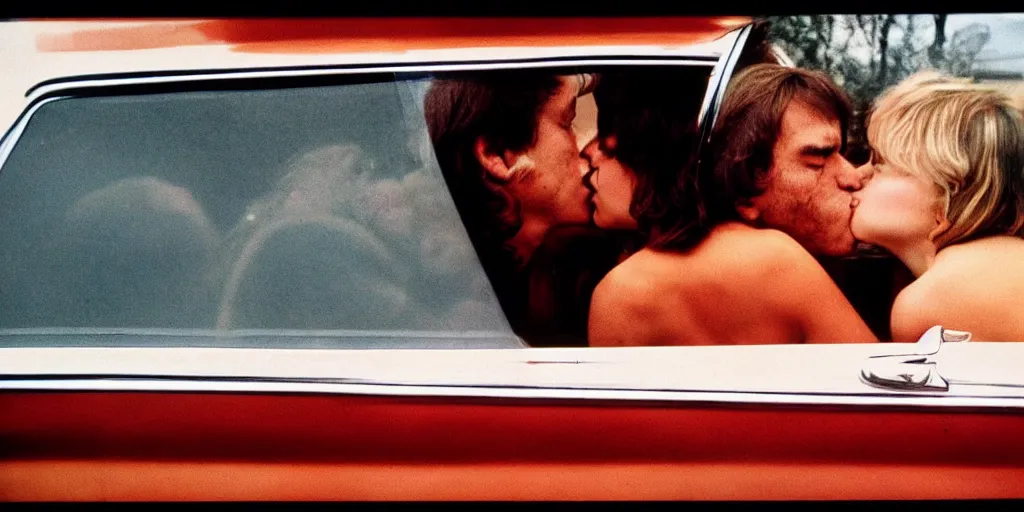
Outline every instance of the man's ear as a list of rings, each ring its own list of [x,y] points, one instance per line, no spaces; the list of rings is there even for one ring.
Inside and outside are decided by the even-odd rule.
[[[504,183],[510,180],[513,173],[510,168],[507,162],[508,155],[503,155],[492,152],[483,137],[478,137],[474,145],[474,154],[476,158],[487,173],[500,182]]]
[[[760,219],[761,213],[760,209],[749,199],[740,199],[735,202],[735,208],[737,212],[743,220],[749,223],[755,223]]]

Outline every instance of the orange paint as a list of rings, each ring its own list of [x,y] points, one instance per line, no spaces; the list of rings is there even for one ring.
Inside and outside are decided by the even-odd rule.
[[[80,30],[65,34],[41,34],[37,36],[36,45],[38,50],[44,52],[129,50],[150,49],[208,44],[209,40],[196,29],[200,23],[193,22],[180,24],[155,23],[136,27],[123,27],[102,29]]]
[[[327,19],[262,19],[163,21],[123,27],[89,28],[89,24],[70,33],[44,33],[37,36],[37,49],[46,52],[131,50],[203,45],[228,44],[236,51],[263,53],[323,53],[508,46],[641,45],[669,46],[711,41],[749,22],[750,18],[736,17],[678,18],[479,18],[367,18]]]
[[[839,464],[678,463],[549,464],[537,463],[497,464],[307,464],[246,462],[88,461],[43,460],[35,461],[0,462],[0,499],[11,501],[232,501],[415,500],[876,500],[899,499],[1020,499],[1024,470],[1019,467],[964,467],[960,466]]]
[[[905,410],[840,407],[793,407],[605,402],[348,396],[167,393],[58,393],[0,392],[0,499],[35,500],[318,499],[639,499],[643,498],[762,499],[1024,498],[1024,415],[1017,411]]]

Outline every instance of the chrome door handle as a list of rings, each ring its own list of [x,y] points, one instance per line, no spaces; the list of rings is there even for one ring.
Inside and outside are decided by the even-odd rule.
[[[872,356],[866,366],[861,370],[860,379],[867,384],[884,389],[908,390],[912,391],[929,390],[948,391],[950,382],[939,374],[934,361],[929,361],[930,357],[938,353],[944,342],[968,342],[971,338],[971,332],[950,330],[937,325],[925,332],[915,345],[915,353]]]

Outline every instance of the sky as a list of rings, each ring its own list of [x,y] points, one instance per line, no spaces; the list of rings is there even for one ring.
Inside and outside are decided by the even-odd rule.
[[[980,23],[987,24],[990,29],[991,39],[978,56],[975,65],[975,70],[985,69],[989,70],[1008,71],[1024,73],[1024,25],[1024,13],[1007,13],[1003,14],[986,14],[954,15],[950,16],[947,22],[947,37],[951,36],[955,31],[973,23]]]
[[[970,75],[975,76],[984,74],[979,72],[992,71],[1024,75],[1024,13],[987,13],[983,14],[951,14],[947,17],[945,29],[947,51],[951,46],[957,33],[975,24],[988,26],[989,38],[974,60]],[[877,44],[866,40],[866,33],[860,30],[855,31],[852,38],[846,23],[853,23],[854,15],[834,15],[837,22],[830,46],[830,52],[843,46],[846,55],[864,63],[877,58]],[[932,14],[914,14],[914,48],[925,49],[934,39],[935,27]],[[897,24],[893,26],[889,39],[891,44],[902,45],[904,35],[902,29],[906,22],[906,15],[897,15]],[[917,63],[928,67],[927,59]],[[925,58],[923,53],[918,58]],[[1014,80],[1023,84],[1022,80]]]

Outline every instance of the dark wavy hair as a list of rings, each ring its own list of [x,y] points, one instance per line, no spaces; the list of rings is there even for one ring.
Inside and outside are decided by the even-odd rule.
[[[707,71],[694,68],[674,69],[635,69],[610,71],[601,75],[594,93],[598,111],[598,137],[615,136],[616,143],[612,156],[633,171],[636,182],[629,213],[636,219],[641,237],[649,247],[682,250],[692,247],[705,237],[709,230],[704,202],[699,191],[695,169],[699,137],[698,118],[708,79]]]
[[[743,69],[731,80],[712,133],[705,163],[701,171],[701,186],[709,204],[709,215],[719,220],[739,218],[735,206],[738,201],[748,200],[763,193],[771,177],[768,173],[773,160],[773,149],[780,132],[784,112],[792,101],[801,101],[822,114],[839,121],[841,129],[842,145],[841,151],[845,151],[852,110],[849,98],[828,76],[821,72],[760,62]]]
[[[487,254],[497,251],[507,256],[512,252],[505,245],[521,228],[522,222],[519,202],[503,188],[501,183],[483,168],[475,155],[474,146],[481,137],[490,150],[499,154],[507,150],[518,152],[531,147],[536,141],[539,115],[544,106],[557,92],[561,84],[558,77],[549,71],[513,70],[483,72],[454,76],[439,76],[432,83],[425,96],[425,117],[435,154],[454,201],[478,251]]]

